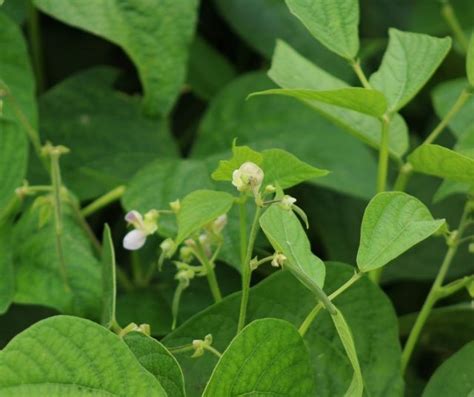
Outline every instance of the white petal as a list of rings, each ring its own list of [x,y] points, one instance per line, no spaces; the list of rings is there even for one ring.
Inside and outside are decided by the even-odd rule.
[[[125,220],[129,223],[132,224],[141,223],[143,222],[143,218],[141,214],[137,211],[135,210],[131,210],[133,211],[129,211],[125,216]]]
[[[141,248],[145,243],[147,235],[142,231],[140,230],[135,230],[137,229],[131,231],[126,234],[123,240],[123,247],[128,250],[137,250]]]

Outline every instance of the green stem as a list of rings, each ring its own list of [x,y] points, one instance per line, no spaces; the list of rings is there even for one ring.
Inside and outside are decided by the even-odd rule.
[[[458,97],[455,102],[450,109],[439,123],[423,142],[422,144],[430,144],[435,141],[449,123],[453,118],[462,108],[470,97],[472,93],[471,87],[465,87]]]
[[[177,287],[173,296],[172,305],[172,325],[171,329],[174,330],[176,327],[178,319],[179,309],[180,302],[183,291],[187,288],[187,285],[181,282],[179,282]]]
[[[200,242],[199,241],[197,245],[196,256],[197,258],[206,270],[206,275],[208,282],[213,298],[216,303],[222,301],[222,296],[216,276],[214,268],[214,263],[210,262]]]
[[[471,203],[468,201],[465,207],[456,236],[449,244],[449,248],[442,263],[434,282],[420,311],[406,342],[402,354],[402,372],[405,372],[422,330],[430,314],[432,309],[439,299],[443,298],[443,283],[450,266],[459,246],[459,241],[465,229],[471,209]]]
[[[351,62],[351,65],[355,73],[359,79],[364,88],[368,89],[372,89],[372,87],[364,73],[362,69],[360,64],[360,60],[355,60]]]
[[[388,147],[389,145],[389,132],[390,118],[385,115],[382,119],[381,140],[379,152],[378,168],[377,185],[377,193],[384,192],[386,189],[386,183],[388,171],[389,153]]]
[[[93,247],[96,251],[99,256],[102,252],[102,248],[101,244],[94,233],[90,226],[85,219],[81,213],[79,206],[79,204],[74,197],[70,197],[70,201],[72,209],[77,221],[84,231],[89,239]]]
[[[194,351],[194,348],[192,344],[189,344],[189,345],[174,347],[169,347],[168,350],[173,354],[185,353],[187,352]]]
[[[404,163],[400,168],[399,173],[395,182],[394,186],[394,190],[397,191],[401,191],[401,192],[405,191],[408,183],[410,179],[413,172],[413,168],[411,164],[409,163]]]
[[[204,349],[207,350],[215,355],[219,358],[223,357],[222,356],[222,353],[221,353],[216,349],[211,346],[206,345],[205,344]]]
[[[43,61],[41,33],[39,15],[38,11],[34,5],[32,0],[29,0],[28,3],[28,28],[27,28],[31,50],[33,67],[35,73],[38,90],[39,94],[43,92],[45,88],[44,63]]]
[[[449,1],[450,0],[446,0],[442,2],[441,14],[447,23],[464,53],[466,55],[469,45],[468,40],[464,33],[464,32],[461,26],[454,10]]]
[[[120,199],[123,195],[126,189],[124,185],[120,185],[97,199],[81,210],[82,216],[87,217],[110,204],[111,203],[116,201]]]
[[[245,196],[241,196],[241,201],[239,204],[239,210],[240,232],[240,245],[241,265],[242,270],[245,265],[245,261],[247,250],[247,212],[246,201],[247,201]]]
[[[242,264],[242,293],[237,332],[239,333],[245,325],[246,319],[246,315],[249,297],[251,277],[251,273],[250,262],[255,242],[259,228],[259,220],[262,209],[261,207],[256,207],[255,213],[250,232],[245,258]]]
[[[318,304],[312,309],[303,322],[299,328],[299,332],[302,337],[304,337],[313,322],[323,307],[322,303],[318,301]],[[331,294],[330,294],[328,298],[331,302],[333,300],[351,286],[362,277],[362,273],[356,272],[350,279]]]

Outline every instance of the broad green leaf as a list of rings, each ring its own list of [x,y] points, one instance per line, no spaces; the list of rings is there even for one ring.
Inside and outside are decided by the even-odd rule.
[[[315,284],[318,288],[323,288],[325,275],[325,267],[323,262],[312,253],[310,243],[300,222],[295,214],[291,211],[284,209],[278,204],[272,204],[260,218],[260,225],[263,231],[275,250],[285,255],[287,259],[284,265],[299,281],[313,292]]]
[[[0,315],[7,311],[14,297],[15,280],[14,276],[13,255],[11,247],[11,225],[8,221],[4,223],[0,223],[0,272],[1,276],[0,281]]]
[[[278,185],[281,189],[286,189],[308,180],[327,175],[329,172],[325,170],[314,167],[300,160],[292,154],[280,149],[270,149],[262,151],[263,159],[262,168],[265,174],[264,179],[264,184],[273,184]]]
[[[396,112],[409,102],[428,81],[445,58],[451,47],[451,39],[447,37],[442,39],[419,33],[404,32],[391,28],[389,32],[389,43],[380,67],[370,78],[370,82],[373,87],[385,94],[390,112]]]
[[[471,397],[474,390],[474,341],[467,344],[460,350],[440,366],[433,375],[423,393],[423,397],[461,396]]]
[[[187,80],[193,91],[201,98],[205,100],[211,99],[220,89],[224,85],[230,81],[237,75],[232,64],[207,42],[202,37],[196,36],[190,48]]]
[[[48,396],[52,397],[73,396],[134,396],[166,397],[166,393],[157,380],[140,365],[133,354],[119,337],[94,322],[76,317],[62,316],[55,316],[37,323],[15,337],[0,353],[0,394],[5,397]]]
[[[178,96],[185,78],[188,55],[188,48],[191,42],[195,27],[197,8],[197,0],[153,0],[153,2],[136,0],[104,0],[98,3],[94,0],[74,0],[66,2],[58,2],[54,0],[34,0],[35,5],[44,12],[70,25],[80,28],[104,38],[121,47],[131,59],[137,68],[144,90],[144,107],[147,115],[165,115],[170,111]]]
[[[115,276],[116,269],[115,254],[110,227],[106,224],[103,231],[102,248],[102,309],[101,324],[107,328],[110,328],[116,320],[116,274]]]
[[[240,145],[248,145],[257,150],[278,148],[286,150],[308,164],[332,171],[324,178],[317,178],[309,182],[360,197],[369,198],[374,194],[374,182],[376,175],[376,162],[371,151],[355,139],[310,109],[292,99],[279,96],[257,97],[246,102],[245,98],[253,92],[275,87],[262,73],[251,73],[240,77],[223,89],[212,101],[199,127],[198,138],[192,152],[194,158],[207,158],[214,168],[219,160],[231,157],[229,147],[236,136]]]
[[[466,60],[466,70],[467,76],[469,83],[473,88],[474,86],[474,34],[472,34],[470,40],[469,47]]]
[[[351,330],[344,317],[341,311],[337,310],[336,314],[331,316],[344,348],[353,368],[354,372],[350,385],[345,394],[346,397],[362,397],[364,386],[362,375]]]
[[[176,147],[170,135],[166,121],[148,119],[143,116],[138,99],[113,90],[113,85],[118,75],[118,71],[107,67],[98,67],[80,73],[65,80],[42,96],[40,101],[41,121],[41,128],[44,139],[69,147],[72,151],[61,160],[64,183],[84,200],[103,194],[121,184],[125,183],[141,168],[157,158],[176,157]]]
[[[287,5],[291,11],[319,41],[332,51],[349,60],[355,59],[359,50],[359,38],[358,34],[359,14],[359,5],[357,0],[286,0]]]
[[[403,382],[400,370],[400,349],[396,316],[389,300],[380,289],[364,277],[333,301],[343,314],[351,328],[364,379],[366,394],[375,397],[403,397]],[[343,396],[350,384],[353,374],[353,370],[330,316],[324,310],[319,316],[305,336],[305,342],[309,350],[313,370],[312,374],[316,387],[313,397],[326,397]],[[313,294],[305,288],[288,272],[282,271],[272,275],[251,289],[248,310],[248,322],[261,318],[278,318],[288,321],[298,328],[315,303]],[[240,294],[235,294],[225,298],[220,303],[210,307],[192,318],[165,338],[163,343],[167,346],[181,346],[212,332],[214,341],[212,346],[223,352],[234,337],[237,326],[240,301]],[[188,397],[199,397],[217,362],[217,358],[209,353],[198,359],[191,358],[186,354],[176,356],[184,371]],[[327,263],[326,292],[330,294],[353,275],[353,267],[335,263]]]
[[[268,73],[269,77],[277,84],[284,89],[327,91],[349,89],[348,84],[321,69],[303,57],[282,41],[278,41],[272,61],[272,66]],[[381,137],[381,123],[372,117],[355,111],[338,107],[317,101],[304,99],[303,102],[363,142],[375,148],[379,148]],[[408,136],[406,124],[400,116],[396,115],[391,122],[389,148],[391,154],[396,157],[401,157],[408,148]]]
[[[445,219],[435,220],[426,206],[416,198],[401,192],[387,192],[377,194],[369,203],[365,211],[362,222],[359,249],[357,255],[357,265],[361,271],[366,272],[383,266],[400,255],[439,230],[445,224]]]
[[[432,95],[433,104],[437,115],[441,120],[445,117],[457,100],[463,90],[467,87],[468,83],[466,79],[462,78],[463,79],[458,79],[446,81],[440,84],[433,90]],[[448,125],[450,129],[457,138],[462,138],[469,135],[474,136],[474,95],[471,95],[466,102],[456,114],[450,120]]]
[[[27,4],[28,6],[27,0],[7,0],[6,2],[3,0],[0,3],[2,7],[1,11],[7,15],[18,24],[22,24],[26,18],[27,12]]]
[[[351,87],[325,91],[320,91],[305,89],[276,89],[259,92],[252,94],[251,97],[257,95],[280,95],[292,97],[308,102],[320,102],[352,110],[375,117],[380,117],[385,113],[387,106],[385,98],[379,91],[356,87]]]
[[[303,340],[294,326],[286,321],[268,318],[254,321],[243,329],[229,345],[217,364],[205,389],[202,397],[226,397],[248,395],[256,396],[275,395],[294,397],[314,395],[314,382],[308,352]]]
[[[261,153],[255,151],[247,146],[237,146],[234,141],[232,148],[232,157],[228,160],[223,160],[219,161],[218,167],[211,175],[213,180],[220,181],[231,181],[232,177],[233,171],[239,168],[243,163],[248,162],[252,162],[259,166],[263,161],[263,157]]]
[[[0,209],[6,208],[8,202],[15,196],[15,189],[21,186],[26,173],[28,157],[28,141],[26,135],[17,122],[0,116],[0,205]]]
[[[166,392],[168,397],[185,397],[184,382],[183,374],[178,363],[171,353],[158,341],[140,332],[130,332],[123,339],[142,366],[152,374],[158,381]]]
[[[48,210],[48,206],[53,205],[48,202],[41,207],[27,209],[16,224],[12,233],[16,282],[16,290],[14,299],[15,303],[42,305],[53,308],[61,312],[96,319],[100,319],[102,291],[101,274],[101,265],[92,250],[91,244],[84,231],[77,222],[69,205],[63,204],[63,222],[62,241],[67,279],[70,289],[66,290],[60,271],[60,262],[56,248],[56,237],[54,223],[51,215],[44,225],[40,223],[42,209]]]
[[[348,79],[354,78],[352,71],[347,66],[347,61],[337,55],[328,49],[313,37],[300,21],[292,14],[284,1],[280,0],[213,0],[219,12],[233,30],[253,49],[267,59],[271,59],[276,41],[281,39],[288,43],[299,52],[325,70],[331,70],[337,77]]]
[[[228,193],[210,190],[196,190],[186,196],[181,202],[181,208],[177,214],[178,234],[176,238],[176,243],[179,244],[191,235],[221,215],[226,214],[232,206],[234,201],[234,196]]]
[[[408,158],[415,171],[426,174],[458,182],[466,183],[471,185],[474,184],[474,158],[462,154],[447,148],[437,145],[430,144],[418,147]]]

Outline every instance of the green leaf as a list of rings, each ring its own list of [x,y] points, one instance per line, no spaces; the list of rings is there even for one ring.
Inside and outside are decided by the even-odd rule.
[[[213,180],[220,181],[231,181],[232,177],[233,171],[239,168],[243,163],[248,162],[252,162],[257,165],[261,165],[263,161],[263,157],[261,153],[255,151],[247,146],[237,146],[234,141],[232,148],[232,157],[228,160],[223,160],[219,161],[218,168],[213,172],[211,176]]]
[[[60,271],[60,262],[56,249],[56,236],[54,223],[52,217],[48,217],[45,224],[40,224],[42,208],[46,209],[53,204],[48,202],[37,208],[30,208],[23,214],[13,229],[12,238],[14,255],[16,282],[16,291],[14,299],[15,303],[42,305],[53,308],[61,312],[96,319],[100,318],[102,284],[100,263],[94,255],[90,242],[81,226],[77,223],[70,206],[64,203],[63,208],[63,226],[62,237],[65,267],[70,290],[66,290]]]
[[[354,59],[359,51],[359,38],[358,34],[359,14],[359,5],[357,0],[285,0],[288,6],[293,14],[298,17],[315,38],[325,45],[328,49],[349,60]]]
[[[265,174],[264,179],[264,184],[273,184],[278,185],[281,189],[286,189],[299,184],[305,181],[324,176],[328,174],[328,171],[314,167],[300,160],[292,154],[280,149],[269,149],[262,152],[263,158],[262,168]]]
[[[360,362],[367,395],[374,397],[403,397],[403,382],[400,369],[400,346],[398,336],[397,319],[390,301],[377,286],[364,277],[343,294],[336,298],[334,302],[344,315],[351,329]],[[353,370],[330,316],[323,310],[305,336],[305,342],[309,350],[316,390],[311,396],[320,397],[343,396],[351,381]],[[282,271],[272,275],[251,289],[248,310],[248,322],[261,318],[278,318],[288,321],[298,328],[315,304],[314,295],[300,284],[288,271]],[[241,294],[234,294],[223,299],[221,303],[212,306],[195,316],[166,337],[163,342],[167,346],[181,346],[212,332],[214,341],[212,346],[223,352],[234,337],[237,326]],[[197,360],[181,353],[177,358],[181,365],[185,376],[188,397],[199,397],[217,362],[217,358],[211,354],[206,354]],[[326,291],[329,295],[353,275],[353,267],[336,263],[327,263]]]
[[[474,86],[474,34],[472,34],[471,37],[467,54],[466,63],[466,71],[469,83],[473,88]]]
[[[419,33],[404,32],[391,28],[389,32],[389,43],[380,67],[370,78],[370,82],[373,87],[385,94],[390,112],[396,112],[409,102],[428,81],[445,58],[451,47],[451,39],[447,37],[442,39]]]
[[[142,366],[152,374],[158,381],[166,392],[168,397],[185,397],[184,382],[183,374],[178,363],[171,353],[158,341],[140,332],[130,332],[123,339]]]
[[[325,91],[342,90],[350,89],[348,84],[326,72],[304,58],[284,42],[278,40],[268,75],[276,84],[285,89]],[[363,142],[375,148],[379,147],[381,139],[381,123],[370,116],[352,110],[340,108],[332,105],[312,100],[304,99],[303,102]],[[400,116],[396,115],[393,119],[390,128],[390,134],[389,149],[392,156],[401,157],[408,148],[408,136],[406,124]]]
[[[0,394],[5,397],[36,396],[48,396],[52,397],[69,396],[111,395],[118,396],[167,396],[160,383],[139,364],[132,353],[120,338],[99,325],[88,320],[66,316],[55,316],[37,323],[15,337],[0,354]]]
[[[291,271],[298,280],[309,289],[313,291],[315,285],[319,288],[323,288],[325,275],[325,267],[323,262],[312,253],[309,241],[303,228],[296,215],[291,211],[284,209],[279,204],[272,204],[260,218],[260,226],[275,250],[285,255],[287,259],[284,263],[284,267]]]
[[[230,81],[237,75],[233,65],[206,41],[201,37],[197,35],[192,44],[190,50],[188,70],[188,82],[194,92],[201,98],[205,100],[211,99],[220,89],[223,86]]]
[[[346,397],[362,397],[363,394],[364,384],[355,346],[351,330],[344,317],[341,311],[337,310],[336,314],[331,316],[344,348],[353,368],[354,372],[350,385],[345,394]]]
[[[177,214],[178,232],[175,243],[179,244],[195,232],[221,215],[226,214],[232,206],[235,198],[230,193],[208,190],[196,190],[189,194],[182,200],[180,209]]]
[[[436,370],[425,389],[423,393],[423,397],[440,397],[449,395],[454,396],[465,396],[470,397],[474,389],[474,341],[467,344],[458,352],[452,356]]]
[[[325,91],[318,91],[306,89],[276,89],[259,92],[250,95],[250,97],[258,95],[282,95],[296,98],[308,102],[320,102],[352,110],[375,117],[381,117],[385,112],[387,108],[387,104],[384,95],[378,91],[357,87],[351,87]]]
[[[432,95],[433,104],[437,115],[440,119],[444,118],[453,106],[456,101],[463,90],[467,87],[468,83],[466,79],[462,78],[463,79],[458,79],[446,81],[440,84],[433,90]],[[465,136],[474,136],[474,95],[471,95],[470,97],[457,113],[450,120],[448,125],[450,129],[457,138],[462,138]]]
[[[0,178],[1,182],[0,187],[0,209],[7,208],[7,203],[14,197],[16,188],[21,186],[26,173],[28,157],[28,141],[24,132],[20,127],[18,123],[6,118],[0,117]]]
[[[312,378],[311,366],[305,344],[295,327],[286,321],[269,318],[255,321],[244,328],[229,345],[217,364],[203,394],[203,397],[225,397],[247,395],[258,396],[269,395],[294,397],[314,395],[314,382]]]
[[[59,2],[52,0],[35,0],[35,5],[42,11],[70,25],[80,28],[104,38],[121,47],[134,63],[137,68],[144,91],[144,107],[147,114],[155,116],[169,113],[179,94],[185,78],[189,46],[191,42],[196,22],[197,0],[163,0],[150,2],[123,0],[106,0],[98,3],[94,0],[76,0],[69,2]]]
[[[13,299],[14,295],[15,282],[14,273],[13,258],[11,246],[11,226],[9,222],[0,223],[0,273],[2,276],[0,280],[0,315],[5,313],[8,309]]]
[[[309,182],[360,197],[369,198],[374,194],[374,182],[376,175],[376,163],[371,151],[355,139],[310,109],[292,99],[279,96],[257,97],[249,101],[244,100],[252,92],[273,88],[275,86],[261,73],[250,73],[240,77],[223,89],[212,101],[199,127],[198,138],[192,152],[192,157],[203,159],[207,158],[209,163],[217,164],[218,160],[230,157],[229,147],[233,139],[237,136],[239,144],[251,145],[256,150],[275,148],[287,150],[308,164],[332,171],[327,177],[314,179]]]
[[[416,198],[401,192],[384,192],[376,195],[369,203],[363,216],[359,249],[357,255],[357,265],[361,271],[366,272],[383,266],[400,255],[439,230],[445,224],[445,219],[435,220],[426,206]]]
[[[72,151],[61,160],[64,183],[82,199],[89,199],[103,194],[121,184],[125,183],[143,166],[159,158],[177,157],[176,147],[170,135],[166,121],[148,119],[143,116],[138,99],[115,91],[113,85],[118,75],[118,71],[108,67],[98,67],[80,73],[65,80],[42,96],[40,101],[41,121],[41,129],[44,139],[69,147]]]
[[[110,227],[106,224],[103,231],[102,248],[102,309],[101,324],[107,328],[110,328],[114,323],[116,319],[116,277],[115,272],[116,265],[115,258],[115,254]]]
[[[462,183],[474,184],[474,158],[462,154],[438,145],[429,144],[418,147],[408,158],[415,171]]]

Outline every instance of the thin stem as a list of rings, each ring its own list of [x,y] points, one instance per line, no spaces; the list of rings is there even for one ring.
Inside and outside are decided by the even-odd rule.
[[[299,332],[302,337],[304,337],[313,322],[323,307],[322,303],[318,301],[318,304],[312,309],[303,322],[299,328]],[[352,277],[335,291],[328,297],[330,301],[334,300],[338,296],[346,290],[362,277],[362,273],[356,272]]]
[[[110,204],[111,203],[116,201],[120,199],[123,195],[126,189],[124,185],[121,185],[106,193],[102,196],[98,198],[80,211],[84,217],[87,217]]]
[[[411,164],[409,163],[404,163],[400,168],[399,173],[395,182],[394,186],[394,190],[397,191],[401,191],[401,192],[405,191],[408,183],[410,179],[413,172],[413,168]]]
[[[372,87],[364,73],[362,69],[360,64],[360,60],[356,60],[350,63],[355,73],[359,79],[364,88],[368,89],[372,89]]]
[[[239,204],[239,210],[240,232],[240,245],[241,265],[242,270],[245,265],[245,261],[247,250],[247,218],[246,197],[242,195],[241,200],[242,200]]]
[[[377,185],[377,193],[385,191],[386,187],[386,183],[388,171],[389,156],[389,152],[388,148],[389,144],[389,132],[390,118],[385,115],[382,119],[381,140],[379,152],[378,168]]]
[[[28,0],[28,26],[27,30],[31,49],[33,68],[35,73],[38,90],[39,94],[43,92],[45,88],[44,63],[43,61],[42,46],[41,33],[39,15],[38,11],[34,5],[32,0]]]
[[[168,349],[172,354],[176,354],[189,352],[194,350],[194,348],[192,344],[189,344],[189,345],[174,347],[169,347]]]
[[[450,109],[439,123],[423,142],[423,144],[429,144],[435,141],[449,123],[453,118],[462,108],[470,97],[472,93],[471,87],[465,87],[458,97],[455,102]]]
[[[447,23],[454,35],[458,43],[465,54],[467,53],[468,47],[469,45],[467,37],[466,37],[457,17],[455,12],[449,1],[449,0],[442,1],[441,14]]]
[[[176,327],[178,319],[180,300],[181,302],[181,297],[183,292],[187,287],[187,285],[181,282],[179,282],[177,287],[173,296],[172,305],[172,324],[171,328],[173,331]]]
[[[195,250],[196,256],[199,261],[203,266],[206,270],[206,275],[211,292],[215,302],[219,302],[222,300],[222,296],[216,276],[214,269],[214,263],[210,262],[200,242],[197,245],[197,249]]]
[[[249,297],[250,286],[251,278],[251,273],[250,262],[255,242],[259,228],[259,220],[262,208],[257,205],[249,236],[248,244],[246,245],[247,249],[244,261],[242,263],[242,293],[237,332],[241,331],[245,325],[246,319],[246,315]]]
[[[215,355],[219,358],[223,357],[222,356],[222,352],[221,354],[218,350],[211,346],[205,345],[204,344],[204,349],[207,350]]]
[[[82,215],[80,210],[79,205],[75,199],[71,197],[70,201],[72,209],[77,221],[84,231],[89,239],[93,247],[100,256],[102,249],[101,244],[94,233],[90,226]]]
[[[441,292],[443,288],[442,285],[450,266],[459,246],[459,241],[461,238],[467,223],[469,214],[471,210],[471,205],[469,200],[466,205],[460,221],[459,227],[455,237],[449,244],[449,248],[442,263],[434,282],[420,311],[412,329],[411,330],[402,353],[402,372],[405,372],[422,330],[427,320],[432,309],[438,300],[444,296]]]

